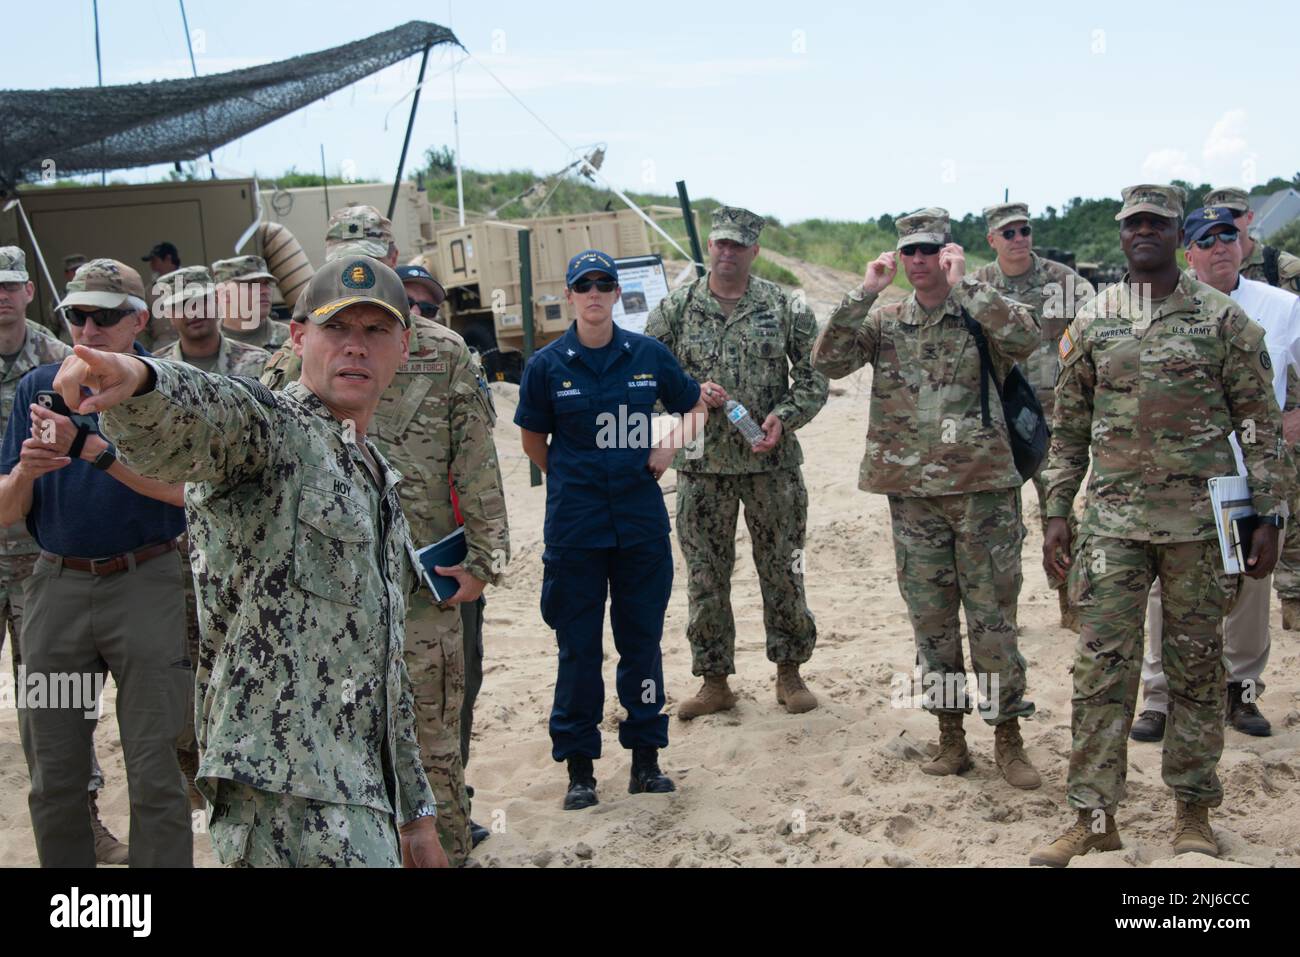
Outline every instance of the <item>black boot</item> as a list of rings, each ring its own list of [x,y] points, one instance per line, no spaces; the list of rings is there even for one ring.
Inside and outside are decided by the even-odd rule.
[[[577,756],[568,758],[569,787],[562,806],[566,810],[577,810],[598,804],[592,758],[584,756]]]
[[[673,781],[660,770],[657,759],[658,748],[634,748],[633,753],[633,760],[628,790],[630,794],[647,793],[668,793],[676,790]]]
[[[1244,685],[1240,683],[1228,683],[1227,688],[1228,700],[1226,722],[1242,733],[1254,736],[1271,736],[1271,724],[1260,712],[1255,702],[1243,700]]]
[[[471,847],[475,849],[478,845],[491,836],[491,832],[486,828],[471,819],[469,823],[469,829],[471,840]]]
[[[1166,714],[1158,711],[1149,709],[1142,712],[1138,719],[1132,724],[1130,736],[1133,740],[1143,742],[1157,742],[1162,741],[1165,733],[1167,718]]]

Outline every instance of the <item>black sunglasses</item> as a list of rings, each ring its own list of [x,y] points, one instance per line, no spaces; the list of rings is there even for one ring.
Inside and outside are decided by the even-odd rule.
[[[408,296],[408,306],[422,315],[427,318],[432,318],[437,316],[439,312],[439,304],[428,302],[416,301]]]
[[[1217,241],[1226,245],[1231,244],[1237,241],[1239,236],[1239,231],[1235,229],[1229,229],[1216,234],[1207,235],[1194,241],[1196,246],[1202,249],[1209,249],[1213,247]]]
[[[97,327],[108,328],[115,326],[126,316],[131,314],[132,310],[110,309],[101,309],[90,311],[80,311],[73,307],[65,307],[64,312],[69,322],[79,328],[84,326],[88,320],[93,319]]]
[[[604,279],[600,280],[578,279],[570,288],[575,292],[580,294],[589,293],[594,286],[600,293],[608,293],[614,291],[618,284],[616,280]]]
[[[914,256],[918,251],[925,256],[932,256],[938,254],[942,247],[938,244],[926,243],[903,246],[900,251],[903,256],[908,257]]]
[[[1032,229],[1031,225],[1025,225],[1018,228],[1013,227],[1004,229],[1001,232],[1002,237],[1008,241],[1014,239],[1018,232],[1020,236],[1027,237],[1031,235]]]

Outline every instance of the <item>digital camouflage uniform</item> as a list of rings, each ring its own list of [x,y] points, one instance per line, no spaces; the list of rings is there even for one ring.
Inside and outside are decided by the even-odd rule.
[[[1093,287],[1078,273],[1064,265],[1031,253],[1031,266],[1026,272],[1016,276],[1007,277],[996,259],[973,273],[974,277],[989,284],[1005,297],[1030,307],[1040,327],[1040,343],[1034,352],[1020,364],[1050,422],[1054,403],[1054,387],[1058,368],[1057,347],[1061,336],[1079,308],[1096,294]],[[995,232],[1012,223],[1028,222],[1028,210],[1024,204],[1004,204],[984,210],[989,230]],[[1045,534],[1047,519],[1045,510],[1046,492],[1041,469],[1031,479],[1038,498],[1040,523]],[[1064,579],[1049,579],[1049,585],[1056,590],[1064,587]]]
[[[1256,440],[1242,443],[1255,505],[1260,514],[1277,514],[1293,483],[1292,467],[1283,444],[1264,333],[1230,298],[1184,275],[1164,302],[1144,304],[1123,280],[1082,309],[1063,337],[1052,442],[1047,470],[1049,517],[1067,517],[1091,459],[1091,472],[1069,583],[1083,623],[1073,675],[1073,744],[1068,780],[1068,801],[1075,809],[1113,812],[1125,795],[1128,733],[1134,718],[1148,591],[1158,577],[1163,594],[1163,662],[1171,699],[1163,756],[1162,777],[1183,803],[1218,806],[1223,792],[1215,770],[1223,747],[1224,674],[1221,621],[1235,600],[1237,580],[1223,571],[1207,486],[1208,478],[1236,474],[1236,461],[1227,437],[1235,430]],[[1126,188],[1123,214],[1165,208],[1161,215],[1182,217],[1171,188]]]
[[[212,275],[217,284],[274,283],[276,278],[267,271],[266,261],[261,256],[245,255],[217,261],[212,264]],[[273,319],[269,315],[253,329],[232,329],[222,324],[221,332],[226,338],[260,348],[270,353],[290,339],[290,328],[288,323]],[[261,369],[247,374],[255,377],[260,375]],[[236,293],[247,294],[242,290],[235,290]]]
[[[453,480],[467,539],[466,570],[481,580],[495,585],[509,556],[508,526],[502,482],[492,432],[496,413],[479,362],[457,333],[428,319],[414,315],[409,359],[382,395],[369,435],[404,477],[400,487],[403,507],[417,547],[438,541],[457,527],[449,478]],[[413,685],[424,766],[438,801],[440,837],[452,865],[460,865],[470,853],[469,802],[465,786],[460,743],[460,711],[465,692],[465,665],[460,608],[438,608],[424,587],[411,599],[407,620],[406,661]],[[262,382],[276,388],[297,377],[301,364],[286,346],[269,362]]]
[[[963,309],[983,328],[999,377],[1034,351],[1041,337],[1032,310],[1006,299],[987,283],[967,275],[953,288],[942,306],[928,312],[910,294],[905,300],[873,308],[878,295],[854,288],[832,313],[816,344],[814,366],[833,378],[841,378],[869,363],[873,366],[869,424],[858,488],[889,497],[899,588],[908,608],[917,650],[917,666],[961,695],[954,700],[925,700],[925,709],[940,713],[969,713],[976,696],[966,691],[959,608],[965,607],[972,664],[976,673],[997,680],[997,700],[981,706],[982,718],[994,725],[1034,714],[1034,705],[1026,699],[1026,664],[1017,646],[1016,607],[1022,581],[1020,491],[1023,480],[1015,468],[1002,407],[991,389],[990,426],[983,426],[980,396],[981,365],[975,342],[963,323]],[[947,229],[947,213],[929,208],[899,221],[900,244],[940,241]]]
[[[396,828],[435,801],[420,763],[412,690],[402,654],[407,597],[416,585],[416,561],[397,490],[398,476],[371,441],[366,444],[383,477],[378,489],[352,436],[300,382],[276,394],[249,380],[212,375],[172,363],[146,359],[156,375],[155,388],[102,414],[103,428],[131,468],[164,482],[186,482],[186,517],[195,552],[203,637],[198,674],[199,788],[208,801],[211,842],[221,863],[394,864],[398,851]],[[305,821],[300,833],[285,829],[284,820]],[[264,792],[254,800],[231,782]],[[374,835],[381,817],[386,831],[381,842]]]
[[[666,344],[689,376],[700,382],[714,381],[746,408],[758,425],[772,412],[782,420],[782,437],[771,451],[757,455],[721,409],[710,409],[700,448],[678,451],[673,464],[677,471],[676,529],[688,572],[688,636],[695,676],[734,674],[735,625],[730,598],[738,508],[743,504],[763,600],[767,659],[778,664],[802,664],[811,658],[816,638],[815,620],[804,595],[804,552],[808,499],[800,468],[804,458],[795,433],[822,409],[829,393],[826,377],[812,368],[811,351],[818,325],[803,300],[790,296],[776,284],[753,276],[729,318],[710,292],[707,275],[673,291],[651,313],[644,332]],[[747,211],[723,206],[715,215],[712,238],[730,238],[749,246],[757,241],[762,219]]]

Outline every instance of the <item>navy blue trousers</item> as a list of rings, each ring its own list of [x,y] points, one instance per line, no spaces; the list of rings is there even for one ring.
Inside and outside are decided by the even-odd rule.
[[[603,716],[602,639],[607,593],[614,641],[619,657],[615,688],[628,716],[619,723],[619,742],[625,748],[668,746],[668,717],[662,714],[664,699],[661,641],[665,614],[673,578],[673,560],[668,536],[629,547],[592,549],[548,546],[545,550],[541,610],[544,621],[557,633],[558,671],[549,728],[556,762],[575,756],[601,757],[600,722]]]

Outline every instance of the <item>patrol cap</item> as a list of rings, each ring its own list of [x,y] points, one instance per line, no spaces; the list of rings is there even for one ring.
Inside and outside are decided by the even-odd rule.
[[[439,305],[447,299],[446,289],[422,266],[415,263],[408,265],[399,265],[394,271],[403,282],[414,282],[426,288],[434,298]]]
[[[342,257],[364,256],[382,259],[387,256],[390,246],[394,243],[392,223],[373,206],[365,205],[352,205],[336,210],[329,219],[325,236],[326,260]]]
[[[1209,206],[1193,210],[1188,216],[1184,224],[1186,246],[1190,246],[1197,240],[1203,237],[1212,229],[1217,226],[1226,226],[1235,231],[1234,211],[1226,206],[1222,207]]]
[[[756,245],[765,222],[764,218],[744,208],[727,206],[719,206],[713,212],[710,239],[719,240],[729,240],[747,246]]]
[[[262,257],[255,255],[244,255],[216,261],[212,265],[212,278],[217,283],[231,282],[273,281],[275,277],[267,271],[266,261]]]
[[[29,282],[29,276],[27,271],[24,252],[18,246],[2,246],[0,250],[0,282]]]
[[[70,269],[75,269],[86,262],[87,258],[84,254],[78,253],[72,253],[63,257],[63,265],[65,270]]]
[[[895,249],[922,243],[944,245],[950,241],[950,223],[948,210],[936,207],[930,207],[918,210],[897,220],[896,225],[899,238]]]
[[[1216,188],[1204,196],[1203,202],[1207,208],[1213,206],[1226,207],[1232,210],[1236,216],[1250,211],[1249,196],[1246,190],[1234,187]]]
[[[72,279],[68,281],[62,306],[84,306],[119,309],[126,307],[129,296],[144,302],[145,292],[139,273],[133,268],[113,259],[100,258],[89,261],[78,268]]]
[[[192,299],[206,296],[210,301],[216,291],[212,274],[206,266],[197,265],[178,269],[159,277],[153,284],[153,291],[155,298],[155,305],[164,310],[170,310]]]
[[[1030,218],[1027,204],[1018,202],[1014,203],[1003,203],[984,208],[983,213],[989,232],[994,232],[1012,223],[1019,222],[1027,222]]]
[[[586,250],[575,255],[569,262],[566,274],[566,286],[570,287],[582,276],[592,272],[597,272],[605,274],[611,278],[617,280],[618,276],[617,268],[612,258],[607,254],[598,250]]]
[[[176,246],[170,242],[164,241],[158,243],[146,254],[141,258],[143,262],[148,262],[155,257],[160,258],[169,258],[178,263],[180,262],[179,252]]]
[[[1161,216],[1178,220],[1182,219],[1186,193],[1183,188],[1175,185],[1142,184],[1127,187],[1122,190],[1123,206],[1114,218],[1117,222],[1141,212],[1148,212]]]
[[[376,258],[363,256],[347,256],[327,261],[315,274],[301,294],[295,306],[295,319],[321,324],[348,307],[364,303],[374,304],[387,311],[405,327],[409,327],[409,312],[406,292],[399,277],[392,269]]]

